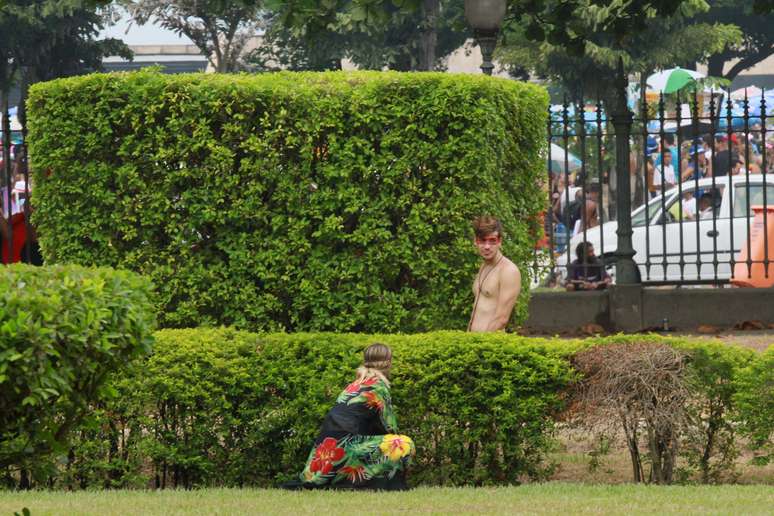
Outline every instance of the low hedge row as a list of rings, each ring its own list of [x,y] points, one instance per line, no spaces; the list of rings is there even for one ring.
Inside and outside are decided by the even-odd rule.
[[[395,359],[393,396],[401,429],[416,440],[418,454],[411,476],[413,485],[514,484],[526,479],[542,479],[552,471],[547,456],[567,389],[576,378],[570,359],[577,351],[597,345],[635,341],[665,342],[688,352],[695,398],[707,404],[708,411],[700,410],[696,428],[733,430],[732,420],[755,426],[757,396],[771,396],[754,372],[771,363],[743,348],[650,336],[614,337],[576,341],[527,338],[503,334],[480,335],[457,332],[440,332],[414,335],[298,334],[259,335],[225,328],[158,331],[154,354],[111,381],[119,396],[99,404],[88,423],[79,428],[76,443],[48,485],[73,487],[182,486],[270,486],[292,477],[301,467],[324,416],[340,389],[350,381],[365,345],[378,340],[393,346]],[[686,445],[686,464],[704,442]],[[742,376],[756,385],[741,393]],[[715,467],[712,446],[706,468]],[[697,471],[703,467],[699,460],[693,465]]]

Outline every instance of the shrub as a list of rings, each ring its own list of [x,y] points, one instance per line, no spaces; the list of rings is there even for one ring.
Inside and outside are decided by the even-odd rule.
[[[689,478],[698,471],[698,479],[703,483],[714,483],[735,478],[735,460],[740,456],[737,444],[739,412],[733,398],[739,390],[738,377],[745,368],[759,360],[753,350],[715,342],[678,342],[674,344],[690,356],[687,382],[691,393],[690,400],[686,407],[687,423],[686,433],[681,444],[681,454],[686,463],[681,472],[681,476]]]
[[[768,464],[774,457],[774,347],[770,347],[760,359],[750,364],[738,377],[738,389],[735,398],[740,410],[744,433],[750,438],[753,449],[757,452],[755,461],[760,464]]]
[[[152,277],[160,292],[160,322],[165,328],[224,324],[250,330],[408,332],[465,327],[471,304],[470,285],[478,260],[471,241],[470,218],[485,212],[500,216],[508,233],[503,251],[521,266],[526,286],[543,198],[540,188],[547,94],[537,86],[470,75],[377,73],[286,73],[255,75],[166,75],[142,71],[134,74],[89,75],[33,85],[29,99],[30,152],[36,185],[34,219],[46,261],[106,265],[138,271]],[[517,320],[526,316],[527,288],[519,301]]]
[[[107,375],[119,369],[134,357],[149,351],[152,340],[153,316],[154,310],[149,299],[150,285],[148,281],[132,273],[107,269],[88,269],[77,266],[34,267],[23,265],[0,267],[0,471],[12,466],[27,470],[41,462],[41,457],[62,447],[66,443],[69,431],[80,422],[100,393]]]
[[[740,391],[739,376],[744,369],[757,361],[757,355],[749,349],[703,340],[660,337],[656,335],[618,335],[586,340],[588,349],[573,358],[581,360],[581,372],[598,374],[600,364],[607,370],[625,368],[625,372],[618,371],[608,376],[605,385],[618,401],[638,394],[632,389],[610,390],[628,377],[644,389],[681,395],[683,402],[672,407],[664,406],[657,396],[645,398],[660,404],[649,411],[639,410],[640,405],[628,403],[619,404],[623,409],[613,417],[598,403],[591,400],[583,382],[579,384],[575,396],[586,402],[587,414],[573,414],[605,435],[616,422],[623,423],[632,460],[634,480],[696,480],[706,483],[730,480],[735,477],[735,460],[738,456],[737,433],[739,414],[734,398]],[[648,359],[641,346],[647,347],[668,345],[687,357],[677,376],[670,370],[652,379],[646,378],[646,372],[658,363]],[[658,421],[653,418],[660,414],[673,428],[674,440],[669,446],[637,435],[640,428],[657,425]],[[679,466],[675,467],[675,457],[669,457],[669,464],[673,471],[667,477],[654,473],[663,468],[664,461],[651,459],[671,450],[679,454]],[[643,475],[642,462],[651,462],[651,474]],[[648,448],[654,448],[644,457],[640,455],[639,448],[643,443]],[[658,389],[658,383],[673,382],[675,386]],[[611,344],[617,349],[607,350]],[[590,372],[588,365],[594,366]]]
[[[523,478],[541,479],[550,469],[544,457],[553,426],[552,414],[561,407],[560,393],[572,376],[568,362],[558,357],[548,342],[502,335],[476,336],[451,331],[410,336],[311,334],[277,334],[261,336],[229,329],[157,331],[153,355],[112,382],[120,395],[107,404],[92,429],[83,434],[86,440],[76,444],[59,477],[51,481],[57,485],[75,487],[92,485],[169,487],[271,485],[298,475],[326,413],[342,388],[351,380],[366,344],[379,339],[393,347],[395,354],[393,398],[400,428],[414,438],[419,452],[411,477],[413,483],[452,485],[517,483]]]
[[[582,421],[594,428],[608,429],[620,425],[630,454],[635,482],[672,483],[681,431],[685,423],[685,405],[690,395],[685,382],[686,359],[685,354],[665,344],[643,342],[598,346],[582,351],[573,357],[573,363],[583,378],[576,386],[573,398],[574,407]],[[649,460],[651,467],[649,476],[644,475],[643,460]],[[647,455],[640,451],[642,440],[646,441]]]

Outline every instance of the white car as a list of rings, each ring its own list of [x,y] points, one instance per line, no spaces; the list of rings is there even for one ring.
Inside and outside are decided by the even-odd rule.
[[[741,249],[746,246],[755,216],[749,206],[764,205],[763,174],[749,174],[749,185],[745,175],[719,177],[702,179],[697,182],[690,180],[668,190],[632,212],[632,241],[635,252],[634,259],[638,266],[642,282],[708,282],[731,279],[731,252],[737,260]],[[617,221],[610,221],[586,231],[585,239],[593,244],[597,256],[605,256],[609,273],[613,273],[612,259],[617,246]],[[768,206],[774,206],[774,174],[766,174],[765,200]],[[569,262],[575,259],[575,246],[584,240],[582,231],[571,239],[569,245]],[[557,260],[558,271],[562,277],[566,276],[568,254],[566,250]],[[712,202],[690,201],[690,196],[696,197],[696,190]],[[711,205],[706,207],[705,213],[689,218],[689,211],[698,212],[705,203]],[[678,200],[681,194],[685,200],[681,221]],[[774,215],[767,219],[767,224],[774,224]]]

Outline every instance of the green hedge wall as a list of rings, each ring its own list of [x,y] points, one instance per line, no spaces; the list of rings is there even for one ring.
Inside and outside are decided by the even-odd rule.
[[[273,486],[299,472],[325,415],[341,389],[351,380],[365,346],[378,339],[394,348],[393,398],[401,431],[414,438],[418,453],[410,477],[412,485],[490,485],[544,479],[553,467],[546,454],[552,449],[557,419],[561,419],[566,392],[576,376],[571,367],[572,354],[592,346],[631,342],[665,342],[689,352],[696,429],[684,438],[683,465],[689,478],[720,478],[716,441],[731,436],[741,417],[734,401],[736,397],[767,396],[760,384],[746,392],[739,380],[745,370],[763,367],[762,357],[744,348],[650,336],[619,336],[579,341],[525,338],[512,335],[441,332],[414,335],[300,334],[261,335],[225,328],[158,331],[153,353],[110,382],[117,395],[96,405],[91,418],[79,428],[75,446],[56,461],[55,471],[47,485],[57,487],[118,487]],[[770,416],[757,415],[757,421],[772,420]]]
[[[147,280],[129,272],[68,266],[35,267],[24,265],[0,266],[0,472],[9,466],[24,467],[35,473],[41,458],[65,445],[71,429],[78,426],[92,404],[96,403],[108,375],[120,369],[137,356],[149,352],[154,328],[154,308],[150,301],[151,289]]]
[[[438,73],[286,73],[255,75],[169,75],[143,72],[68,78],[32,86],[29,99],[30,152],[35,182],[34,217],[46,261],[106,265],[142,272],[153,279],[160,292],[160,322],[165,328],[224,324],[251,330],[409,332],[465,327],[472,301],[469,286],[478,265],[469,224],[472,216],[488,212],[502,218],[508,235],[503,251],[521,265],[526,284],[538,224],[535,215],[543,206],[540,182],[548,95],[541,87],[502,79]],[[518,318],[525,316],[527,288],[518,305]]]

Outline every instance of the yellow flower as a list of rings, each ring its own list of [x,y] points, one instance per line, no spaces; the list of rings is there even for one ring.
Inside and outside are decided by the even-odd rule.
[[[386,434],[380,446],[380,448],[384,455],[388,457],[391,461],[396,461],[413,451],[414,447],[412,440],[408,437],[404,435]]]

